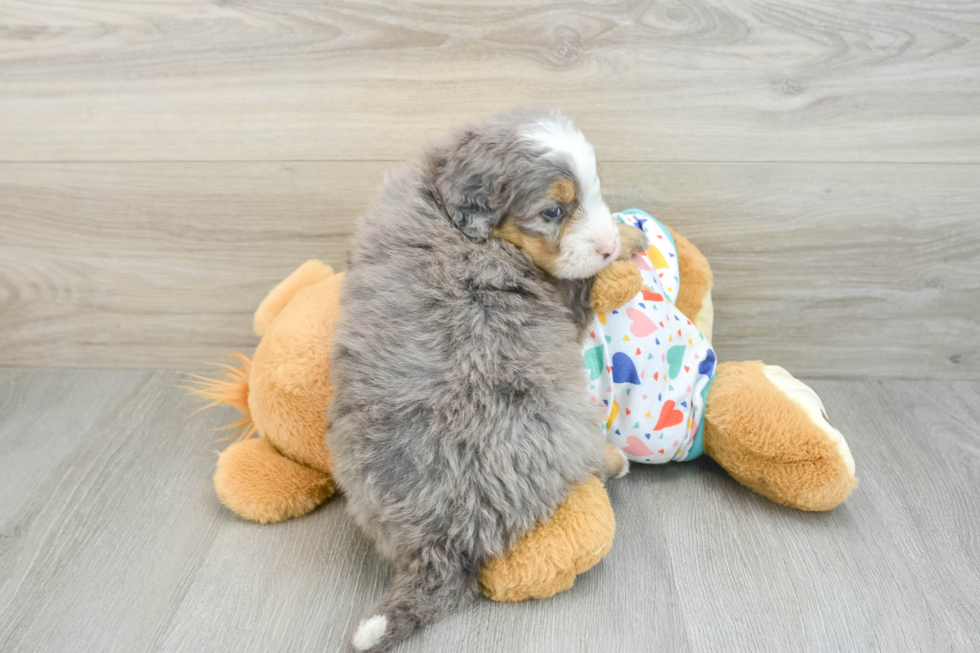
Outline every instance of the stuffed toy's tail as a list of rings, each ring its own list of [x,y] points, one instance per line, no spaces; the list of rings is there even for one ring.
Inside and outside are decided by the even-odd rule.
[[[251,360],[240,352],[229,352],[229,356],[237,360],[238,366],[224,365],[216,378],[192,376],[192,384],[183,388],[210,402],[201,409],[223,405],[233,406],[242,413],[242,417],[222,429],[232,431],[226,439],[238,440],[219,453],[214,479],[217,495],[224,505],[243,518],[260,523],[279,522],[308,513],[334,493],[334,484],[330,474],[287,457],[265,433],[256,438],[257,430],[249,406]]]
[[[221,405],[232,406],[242,413],[242,417],[221,429],[233,431],[226,439],[247,439],[252,437],[257,431],[252,419],[248,403],[251,360],[241,352],[229,351],[228,355],[239,362],[239,367],[225,364],[214,364],[222,369],[217,379],[195,375],[191,375],[193,385],[181,386],[191,393],[211,402],[201,408],[201,410]]]
[[[396,573],[392,586],[387,593],[371,611],[371,616],[361,621],[351,641],[354,649],[359,652],[384,653],[413,633],[416,629],[433,622],[443,614],[476,594],[475,576],[457,568],[444,569],[440,572],[431,565],[418,573],[404,572]]]

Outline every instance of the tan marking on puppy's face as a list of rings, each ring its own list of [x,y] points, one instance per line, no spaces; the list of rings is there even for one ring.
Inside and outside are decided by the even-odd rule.
[[[574,231],[581,221],[582,217],[581,211],[575,210],[572,214],[561,222],[559,229],[559,240],[565,236],[567,232]]]
[[[559,245],[543,234],[530,234],[523,231],[517,226],[516,221],[511,217],[507,217],[502,225],[493,230],[492,236],[509,242],[527,254],[532,260],[536,266],[550,274],[554,274],[557,268],[557,261],[560,251]]]
[[[575,198],[575,187],[573,182],[569,179],[565,178],[561,178],[553,182],[548,189],[548,196],[560,204],[564,204],[571,203]]]
[[[527,217],[521,217],[515,214],[508,215],[503,224],[492,232],[492,236],[505,240],[528,254],[537,267],[555,276],[560,268],[561,243],[566,233],[574,231],[581,222],[582,216],[578,208],[576,187],[574,181],[565,177],[554,180],[547,188],[537,207],[544,207],[544,211],[559,212],[557,218],[546,217],[543,211]]]
[[[619,231],[602,197],[593,148],[570,123],[562,119],[552,118],[536,122],[522,134],[523,140],[515,154],[516,168],[509,171],[506,183],[499,185],[497,206],[503,219],[494,219],[491,235],[513,244],[529,256],[537,267],[559,279],[585,279],[593,276],[615,259],[621,248]]]

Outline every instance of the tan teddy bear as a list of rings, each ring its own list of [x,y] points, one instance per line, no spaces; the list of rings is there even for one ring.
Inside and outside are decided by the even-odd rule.
[[[244,518],[261,523],[277,522],[308,513],[333,495],[332,460],[325,444],[327,407],[332,396],[329,369],[334,327],[339,320],[342,276],[317,260],[308,261],[273,289],[255,312],[254,330],[262,339],[251,359],[236,353],[240,367],[227,366],[220,380],[195,377],[199,383],[192,391],[216,404],[232,405],[244,414],[233,426],[240,438],[220,454],[214,479],[218,496],[227,507]],[[839,433],[831,427],[814,392],[781,369],[757,361],[719,364],[708,398],[703,437],[704,451],[741,483],[779,503],[806,510],[829,510],[844,500],[854,485],[853,462]],[[571,587],[577,575],[592,567],[610,550],[615,529],[614,515],[604,487],[594,476],[571,489],[567,502],[558,507],[551,520],[522,537],[508,554],[489,563],[480,575],[485,595],[500,602],[547,597]],[[677,248],[680,287],[673,307],[693,320],[710,339],[712,273],[702,254],[684,238],[671,231]],[[642,291],[642,280],[634,263],[616,262],[600,273],[590,300],[599,313],[613,310]]]

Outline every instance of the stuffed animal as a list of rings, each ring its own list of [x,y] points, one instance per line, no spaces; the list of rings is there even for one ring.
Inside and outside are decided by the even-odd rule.
[[[781,368],[757,362],[730,362],[717,365],[710,344],[712,324],[711,269],[695,246],[642,211],[618,213],[618,220],[642,228],[651,243],[646,254],[611,264],[598,276],[589,300],[598,313],[584,344],[585,367],[592,401],[604,403],[606,437],[636,463],[693,460],[702,449],[742,484],[777,502],[804,510],[829,510],[844,500],[855,484],[853,461],[841,434],[830,425],[817,394]],[[325,444],[327,406],[332,395],[329,368],[334,328],[339,318],[342,277],[320,261],[308,261],[270,292],[255,313],[254,330],[262,338],[251,360],[238,353],[239,367],[226,366],[221,379],[196,378],[199,383],[192,391],[216,404],[232,405],[244,415],[231,426],[240,438],[220,454],[214,479],[219,500],[243,518],[267,524],[306,514],[333,495],[332,462]],[[546,598],[571,587],[577,575],[594,566],[610,549],[615,529],[614,515],[604,486],[594,476],[573,488],[550,520],[523,536],[506,555],[489,562],[479,575],[485,595],[499,601]]]

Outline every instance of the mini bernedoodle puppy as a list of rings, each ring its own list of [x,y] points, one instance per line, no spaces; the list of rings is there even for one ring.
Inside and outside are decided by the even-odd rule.
[[[594,473],[603,478],[626,471],[624,456],[605,457],[605,437],[598,425],[603,419],[587,398],[580,333],[592,316],[587,299],[595,274],[610,262],[647,248],[641,231],[616,225],[602,197],[593,148],[569,120],[554,112],[511,110],[459,131],[389,177],[376,201],[359,223],[352,245],[332,363],[334,393],[329,410],[329,447],[334,456],[336,478],[347,497],[347,508],[396,570],[391,589],[361,623],[351,641],[357,651],[383,652],[458,604],[478,594],[478,569],[552,514],[572,486]]]

